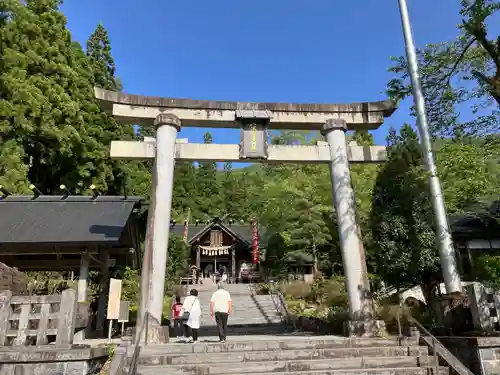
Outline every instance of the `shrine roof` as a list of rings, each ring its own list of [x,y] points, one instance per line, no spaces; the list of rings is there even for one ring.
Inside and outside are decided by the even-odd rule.
[[[236,236],[241,240],[250,244],[252,240],[252,228],[251,224],[231,224],[219,222],[211,222],[208,224],[192,224],[188,225],[188,240],[191,244],[202,235],[210,230],[210,229],[218,227],[232,235]],[[170,233],[180,236],[183,236],[184,230],[184,225],[180,224],[176,224],[170,228]],[[259,237],[262,237],[263,232],[264,228],[259,227]]]
[[[35,243],[46,244],[50,243],[59,244],[111,244],[119,242],[132,214],[141,204],[144,198],[138,197],[106,196],[95,197],[91,196],[40,196],[36,198],[32,196],[9,196],[0,199],[0,244],[21,244]]]
[[[487,238],[498,237],[498,233],[500,226],[498,218],[500,217],[500,201],[494,201],[489,204],[485,204],[473,205],[467,209],[467,212],[461,215],[456,214],[449,216],[449,220],[451,231],[454,236],[458,236],[474,238],[482,237]]]

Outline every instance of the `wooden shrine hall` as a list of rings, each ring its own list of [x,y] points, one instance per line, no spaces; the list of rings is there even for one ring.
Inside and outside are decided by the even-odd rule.
[[[170,233],[178,236],[185,237],[191,250],[190,257],[190,266],[196,266],[201,272],[201,277],[210,277],[215,272],[222,268],[227,270],[229,279],[233,282],[243,282],[259,277],[256,264],[260,262],[260,253],[255,253],[255,248],[259,246],[261,231],[256,224],[236,224],[230,220],[226,222],[217,217],[205,224],[200,223],[187,225],[171,224]]]

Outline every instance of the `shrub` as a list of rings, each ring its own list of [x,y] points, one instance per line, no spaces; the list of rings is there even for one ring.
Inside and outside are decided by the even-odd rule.
[[[322,290],[324,297],[324,302],[327,306],[332,307],[339,309],[347,309],[348,303],[348,298],[343,280],[337,278],[326,281],[323,286]]]
[[[311,285],[306,283],[302,281],[295,281],[290,283],[285,283],[280,286],[280,289],[285,298],[290,299],[307,299],[311,292]]]
[[[272,286],[268,283],[262,283],[258,285],[255,290],[257,295],[269,295],[271,291]]]
[[[350,319],[349,313],[347,308],[341,307],[336,307],[330,309],[327,319],[331,326],[332,332],[334,334],[340,334],[340,335],[344,334],[344,323]]]
[[[411,325],[412,319],[429,328],[432,326],[432,317],[427,309],[422,309],[418,306],[409,306],[405,303],[400,306],[399,304],[383,303],[376,312],[379,320],[384,320],[388,329],[393,332],[397,331],[398,310],[399,312],[400,325],[407,326]]]

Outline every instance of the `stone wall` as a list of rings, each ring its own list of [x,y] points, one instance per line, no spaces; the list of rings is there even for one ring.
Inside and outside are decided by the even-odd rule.
[[[43,348],[8,349],[0,349],[0,375],[38,375],[42,374],[47,375],[98,375],[108,357],[108,348],[82,348],[60,349],[48,347]]]
[[[38,346],[52,344],[62,347],[68,347],[72,345],[75,330],[77,305],[76,300],[76,291],[69,289],[64,291],[59,295],[37,296],[13,296],[10,290],[0,293],[0,346],[13,346],[20,347],[34,345]]]
[[[75,329],[86,325],[88,306],[76,303],[76,290],[68,289],[57,295],[51,295],[13,296],[10,291],[4,291],[0,293],[0,375],[89,375],[98,374],[108,358],[108,348],[91,348],[73,344]]]

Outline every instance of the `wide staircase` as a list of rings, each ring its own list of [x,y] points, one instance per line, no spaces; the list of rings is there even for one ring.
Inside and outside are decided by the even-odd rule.
[[[288,331],[288,327],[282,323],[282,318],[277,305],[279,302],[278,296],[264,295],[252,295],[249,284],[226,284],[224,287],[231,295],[233,306],[233,311],[228,320],[228,335],[249,335],[279,333],[283,333]],[[196,288],[199,292],[199,298],[202,309],[200,333],[200,337],[217,336],[216,324],[215,320],[210,317],[210,300],[212,295],[217,289],[216,285],[206,280],[203,285],[197,285]]]
[[[445,367],[437,367],[434,357],[429,355],[428,347],[419,346],[414,338],[399,339],[395,338],[347,338],[331,336],[301,336],[293,335],[279,336],[243,336],[230,338],[227,343],[201,342],[194,344],[171,344],[142,347],[137,363],[137,375],[179,375],[183,374],[198,375],[270,375],[274,374],[295,375],[413,375],[449,374],[449,369]],[[128,373],[127,364],[122,370],[122,375]],[[126,363],[130,364],[131,352]]]

